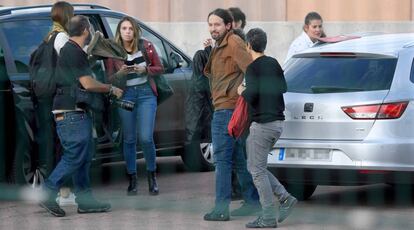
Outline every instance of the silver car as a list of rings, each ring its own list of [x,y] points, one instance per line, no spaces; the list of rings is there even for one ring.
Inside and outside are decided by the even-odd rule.
[[[268,156],[269,168],[287,187],[289,191],[302,200],[310,197],[318,185],[349,185],[373,183],[413,184],[414,180],[414,105],[414,34],[387,34],[362,37],[336,43],[319,45],[294,56],[284,65],[288,91],[284,95],[286,107],[285,113],[286,119],[282,135]]]

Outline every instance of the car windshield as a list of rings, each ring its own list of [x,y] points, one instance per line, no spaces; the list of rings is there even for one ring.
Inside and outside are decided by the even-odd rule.
[[[288,87],[288,92],[305,93],[310,93],[312,94],[325,93],[367,91],[382,90],[386,90],[390,88],[397,62],[397,58],[361,58],[355,57],[351,58],[347,57],[308,57],[304,58],[293,58],[285,71],[285,76]]]
[[[6,22],[1,24],[1,28],[5,35],[14,59],[16,66],[18,72],[23,73],[28,72],[28,66],[30,58],[30,54],[38,47],[50,29],[52,24],[50,20],[44,19],[45,20],[40,19],[36,20],[28,20],[22,21]]]

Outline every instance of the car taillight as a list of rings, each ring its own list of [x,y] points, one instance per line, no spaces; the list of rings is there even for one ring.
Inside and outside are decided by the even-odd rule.
[[[342,107],[342,109],[347,115],[353,119],[363,119],[367,120],[376,119],[396,119],[401,117],[407,106],[409,102],[397,102],[393,103],[389,103],[369,105],[355,106],[350,106]]]

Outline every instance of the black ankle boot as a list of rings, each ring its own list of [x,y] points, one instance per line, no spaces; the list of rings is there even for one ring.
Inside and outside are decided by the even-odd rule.
[[[129,185],[127,190],[127,194],[128,196],[132,196],[137,195],[137,175],[135,174],[128,174],[129,178]]]
[[[156,179],[156,175],[155,171],[147,171],[148,183],[149,187],[149,191],[150,195],[158,195],[159,193],[159,191]]]

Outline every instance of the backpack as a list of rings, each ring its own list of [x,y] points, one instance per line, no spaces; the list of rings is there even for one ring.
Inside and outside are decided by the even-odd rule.
[[[54,47],[54,43],[58,33],[57,31],[53,31],[49,40],[44,40],[34,52],[30,56],[29,68],[29,72],[32,89],[35,97],[40,98],[51,97],[55,94],[56,88],[56,81],[54,76],[55,72],[58,55]]]

